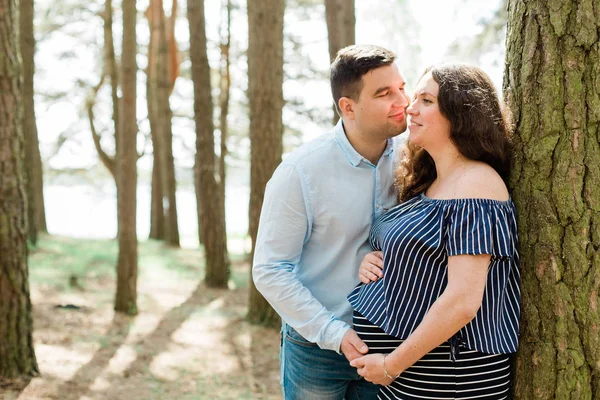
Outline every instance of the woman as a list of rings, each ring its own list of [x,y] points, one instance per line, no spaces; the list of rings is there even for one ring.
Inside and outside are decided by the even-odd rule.
[[[400,189],[400,204],[387,212],[373,226],[370,238],[373,249],[382,252],[385,266],[383,278],[356,288],[348,297],[355,310],[354,321],[356,331],[369,347],[372,353],[351,362],[365,379],[383,385],[379,395],[380,399],[503,399],[509,396],[510,375],[509,354],[516,352],[519,314],[519,279],[515,210],[505,185],[509,172],[509,129],[494,88],[488,76],[478,68],[464,65],[442,65],[429,68],[421,78],[408,111],[410,132],[408,149],[397,179]],[[360,274],[371,275],[363,261]]]

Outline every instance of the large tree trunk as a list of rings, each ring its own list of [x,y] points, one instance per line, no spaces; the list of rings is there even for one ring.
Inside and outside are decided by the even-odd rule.
[[[522,268],[522,315],[520,346],[516,366],[515,399],[600,399],[600,179],[600,43],[598,35],[600,24],[600,7],[591,0],[556,2],[510,0],[509,5],[506,69],[504,79],[504,92],[512,112],[516,128],[514,137],[515,163],[510,185],[518,214]]]
[[[38,232],[47,232],[43,191],[43,173],[34,108],[34,63],[35,41],[33,21],[34,15],[33,0],[21,0],[20,5],[20,43],[22,60],[23,82],[23,107],[24,111],[23,128],[25,143],[26,171],[29,208],[28,214],[29,222],[29,238],[35,245]]]
[[[121,112],[120,116],[121,126],[117,175],[118,185],[119,251],[117,269],[117,287],[115,303],[115,310],[132,315],[137,314],[137,273],[138,265],[136,223],[136,205],[137,171],[136,164],[138,157],[136,146],[137,131],[136,106],[136,78],[137,70],[136,57],[137,53],[136,36],[136,0],[123,0],[123,49],[121,63],[122,89]]]
[[[330,59],[332,62],[335,58],[337,53],[340,49],[350,45],[355,44],[355,0],[325,0],[326,19],[328,34],[328,40]],[[337,123],[339,117],[334,104],[333,109],[333,125]]]
[[[249,229],[252,241],[252,255],[254,254],[259,218],[266,184],[275,169],[281,161],[283,126],[282,122],[283,96],[282,90],[283,80],[283,24],[285,5],[285,0],[266,0],[258,2],[248,2],[248,11],[249,40],[248,49],[248,94],[250,106],[251,172],[251,187],[249,211]],[[279,320],[278,316],[254,286],[252,279],[250,279],[250,300],[248,318],[251,322],[272,325]],[[265,68],[265,60],[269,61],[269,68]]]
[[[195,174],[198,211],[198,223],[200,233],[203,239],[206,261],[205,282],[207,286],[226,288],[229,276],[229,269],[227,253],[227,240],[225,226],[224,202],[221,198],[219,185],[216,179],[214,144],[213,104],[211,95],[210,68],[207,55],[207,43],[205,31],[204,0],[188,1],[188,15],[190,31],[190,52],[192,64],[192,79],[194,83],[194,111],[197,135],[196,144]]]
[[[18,37],[18,2],[14,0],[0,0],[0,70],[0,138],[0,215],[0,377],[11,378],[37,375],[38,369],[32,339],[33,324],[32,319],[32,308],[29,293],[27,251],[27,202],[24,161],[24,139],[22,129],[22,106],[20,88],[20,76],[21,72]]]

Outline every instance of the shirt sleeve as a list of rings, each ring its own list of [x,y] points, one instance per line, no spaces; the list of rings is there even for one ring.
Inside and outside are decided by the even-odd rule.
[[[471,201],[456,203],[447,222],[445,232],[445,245],[448,256],[462,255],[466,254],[473,255],[488,254],[493,257],[502,258],[509,257],[514,254],[514,216],[509,206],[493,201],[481,199],[476,199]]]
[[[303,176],[294,166],[282,164],[278,167],[266,188],[260,219],[253,263],[252,274],[256,287],[284,321],[295,329],[307,340],[317,344],[322,348],[340,352],[341,339],[350,326],[336,317],[333,312],[326,309],[299,280],[296,275],[303,247],[310,237],[312,208],[309,189]]]

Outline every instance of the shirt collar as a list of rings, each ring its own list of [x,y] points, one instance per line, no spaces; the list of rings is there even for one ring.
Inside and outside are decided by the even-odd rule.
[[[336,141],[344,153],[348,161],[356,168],[363,160],[368,163],[371,161],[366,160],[363,156],[358,153],[350,143],[346,135],[343,125],[342,119],[340,119],[334,128],[334,137]],[[387,139],[387,144],[385,149],[381,157],[387,157],[394,151],[393,140],[391,139]]]

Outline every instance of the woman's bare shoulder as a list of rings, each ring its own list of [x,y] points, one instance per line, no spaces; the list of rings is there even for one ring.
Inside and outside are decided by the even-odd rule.
[[[462,198],[479,198],[503,201],[508,200],[509,194],[505,184],[500,175],[490,166],[482,162],[474,162],[457,181],[456,188],[455,187],[457,197]]]

